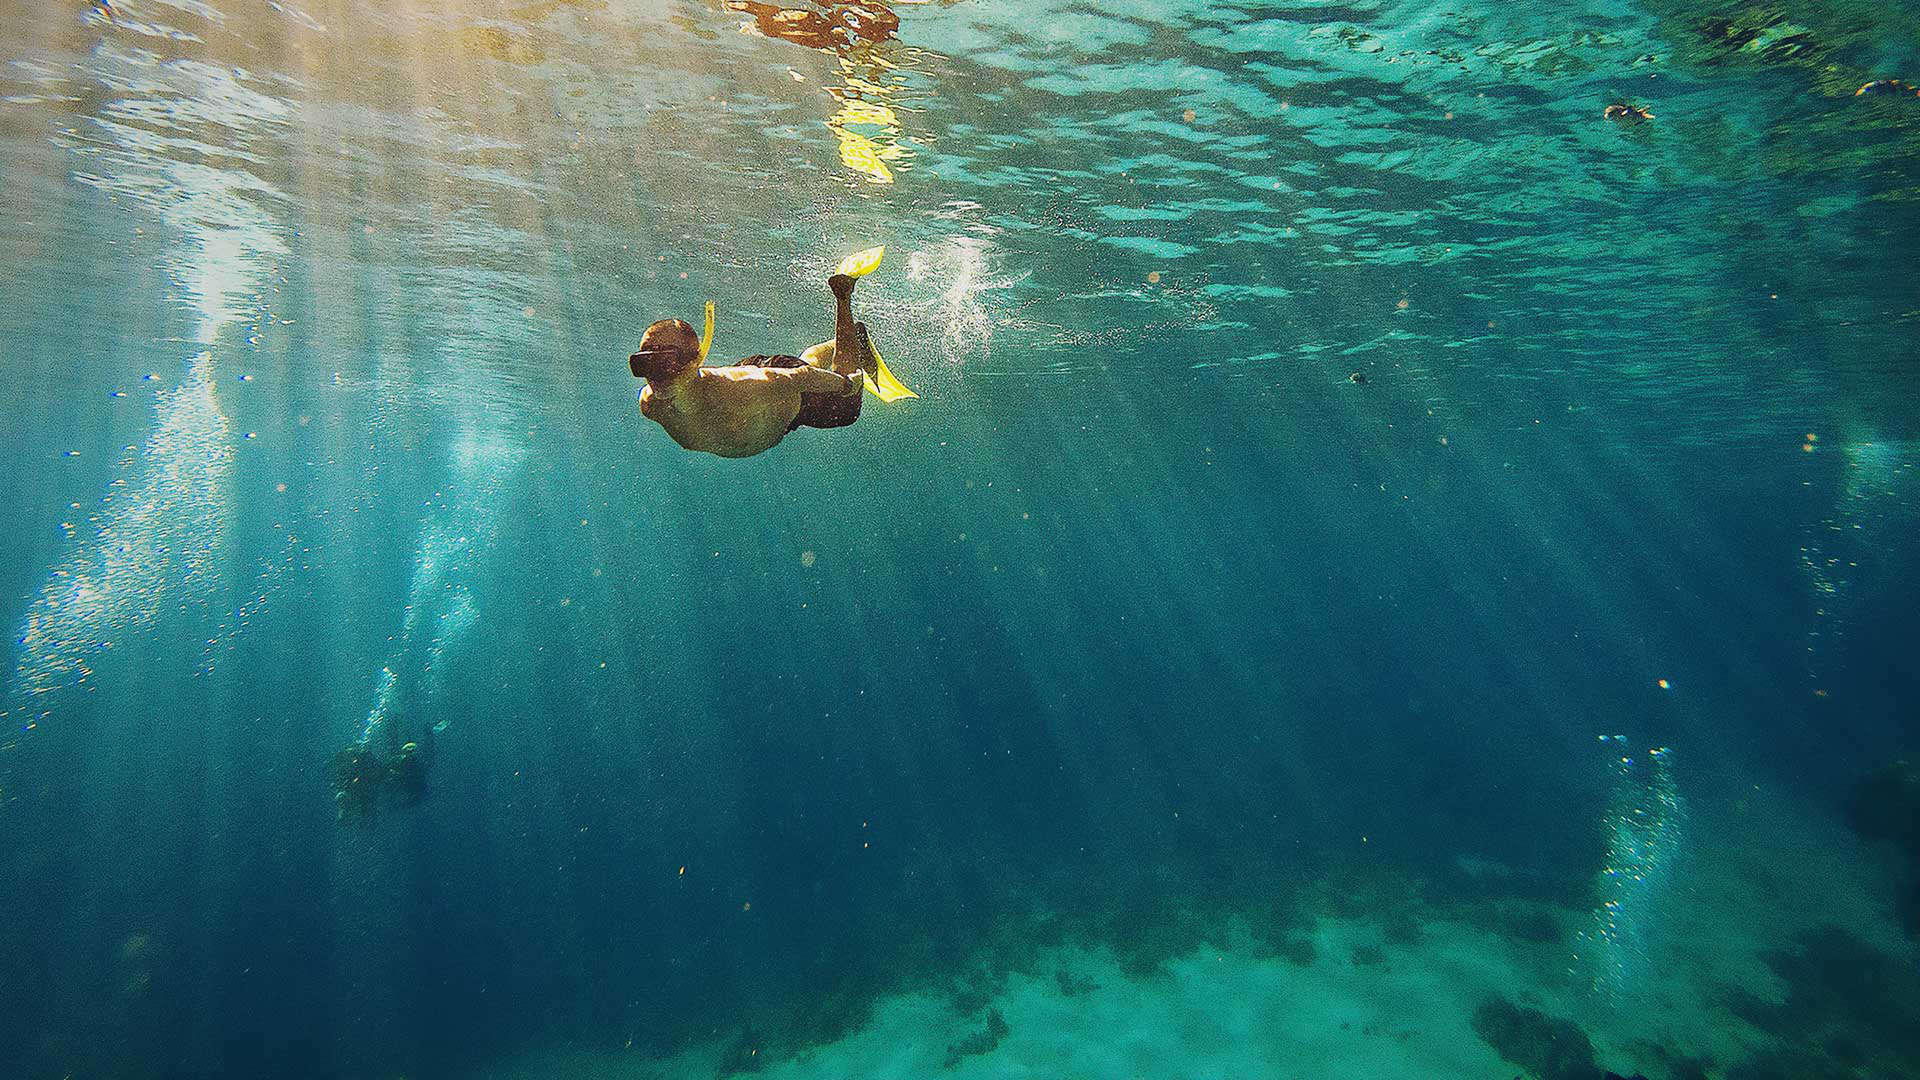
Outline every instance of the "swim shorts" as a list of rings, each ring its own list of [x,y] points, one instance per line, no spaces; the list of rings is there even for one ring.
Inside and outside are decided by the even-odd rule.
[[[863,396],[857,391],[850,394],[844,393],[806,392],[802,394],[801,408],[789,427],[789,432],[801,427],[834,428],[851,425],[859,418]],[[780,355],[776,356],[754,356],[738,362],[742,364],[772,368],[794,368],[806,365],[800,357]]]

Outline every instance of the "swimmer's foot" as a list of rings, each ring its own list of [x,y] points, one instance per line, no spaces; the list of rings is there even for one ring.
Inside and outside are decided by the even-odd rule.
[[[845,299],[851,296],[857,280],[852,276],[845,274],[835,274],[828,279],[828,286],[833,295],[838,299]]]

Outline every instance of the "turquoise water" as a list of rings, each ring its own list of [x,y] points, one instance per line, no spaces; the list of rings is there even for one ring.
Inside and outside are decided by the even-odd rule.
[[[955,2],[776,9],[642,0],[457,5],[133,0],[4,7],[0,44],[0,456],[0,619],[12,632],[0,709],[0,1074],[25,1077],[1288,1076],[1886,1076],[1915,1074],[1914,825],[1863,827],[1856,784],[1914,749],[1920,355],[1920,96],[1855,90],[1920,73],[1920,19],[1897,3],[1468,5]],[[825,278],[842,254],[880,243],[888,254],[855,299],[893,370],[920,394],[742,461],[687,454],[638,413],[624,358],[652,320],[717,311],[712,360],[797,351],[832,334]],[[427,791],[342,815],[329,765],[354,744],[388,758],[402,739],[421,744]]]

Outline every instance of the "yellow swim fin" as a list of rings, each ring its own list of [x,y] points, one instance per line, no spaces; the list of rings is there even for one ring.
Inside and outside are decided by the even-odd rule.
[[[699,354],[702,361],[704,361],[710,348],[714,332],[715,306],[711,300],[705,304],[703,333],[699,345]]]
[[[884,402],[889,403],[908,398],[918,398],[917,394],[908,388],[891,373],[869,337],[868,344],[870,356],[875,366],[874,374],[866,382],[867,389]]]
[[[867,275],[879,266],[885,251],[884,245],[859,251],[846,257],[839,263],[836,273],[856,278]]]

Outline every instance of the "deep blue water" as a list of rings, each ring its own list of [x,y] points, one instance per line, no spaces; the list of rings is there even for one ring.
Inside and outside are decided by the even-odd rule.
[[[7,6],[0,28],[0,361],[9,389],[0,411],[0,618],[12,632],[0,764],[0,1076],[467,1077],[538,1045],[664,1051],[744,1025],[804,1043],[889,988],[950,977],[978,949],[1055,921],[1118,939],[1175,911],[1238,911],[1357,860],[1458,888],[1461,856],[1519,869],[1503,887],[1579,907],[1603,855],[1616,745],[1669,748],[1674,782],[1700,805],[1753,789],[1831,817],[1850,784],[1911,747],[1915,727],[1920,323],[1920,98],[1852,95],[1868,79],[1920,75],[1914,16],[1896,5],[1830,3],[1780,19],[1739,5],[1511,5],[901,4],[897,36],[837,53],[743,31],[751,16],[706,3],[559,3],[516,8],[129,0],[112,8]],[[842,253],[884,242],[889,254],[856,299],[894,369],[923,395],[738,462],[686,454],[637,413],[622,361],[648,321],[719,307],[715,358],[797,350],[830,332],[824,276]],[[364,827],[338,824],[326,764],[373,716],[431,744],[430,793]],[[1602,119],[1615,99],[1649,105],[1643,125]],[[1719,19],[1775,28],[1756,46]]]

